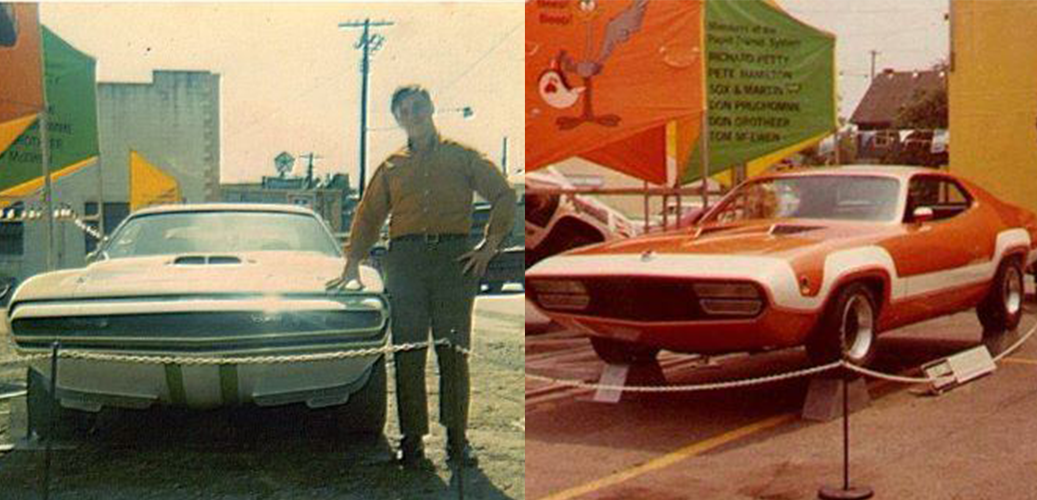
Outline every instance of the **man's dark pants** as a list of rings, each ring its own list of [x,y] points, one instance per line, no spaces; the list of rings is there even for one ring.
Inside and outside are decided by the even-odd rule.
[[[410,237],[393,239],[386,257],[386,285],[391,297],[393,341],[395,345],[428,341],[430,329],[433,339],[446,339],[467,349],[470,345],[471,318],[474,298],[479,280],[463,274],[463,264],[456,260],[472,248],[466,237],[452,237],[436,241]],[[400,430],[404,436],[421,437],[429,432],[425,371],[426,363],[426,349],[395,353],[396,390]],[[467,358],[447,346],[436,346],[440,377],[440,423],[452,430],[457,423],[467,427],[469,399],[469,376]],[[461,423],[456,420],[457,404],[454,398],[459,388],[461,395]],[[460,378],[457,369],[455,363],[460,363]]]

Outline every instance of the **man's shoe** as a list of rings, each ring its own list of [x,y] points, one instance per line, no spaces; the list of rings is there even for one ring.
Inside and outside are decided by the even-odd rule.
[[[424,446],[422,438],[418,437],[413,437],[407,436],[402,439],[400,443],[400,463],[406,467],[417,468],[424,466],[429,462],[424,453]]]
[[[447,448],[447,462],[452,464],[459,463],[459,465],[466,467],[473,467],[478,465],[478,459],[470,445],[466,442],[460,446],[460,451],[458,451],[458,447],[455,442],[448,441]]]

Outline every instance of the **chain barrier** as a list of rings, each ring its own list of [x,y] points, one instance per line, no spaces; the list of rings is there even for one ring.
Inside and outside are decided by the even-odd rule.
[[[50,357],[50,355],[44,354],[32,354],[34,355],[16,356],[5,358],[0,358],[0,369],[10,366],[18,366],[25,365],[33,361],[46,359]]]
[[[928,377],[910,377],[885,373],[872,370],[843,361],[842,363],[845,368],[858,374],[886,381],[909,384],[927,384],[931,383],[936,379]]]
[[[163,365],[174,364],[184,365],[273,364],[311,362],[347,359],[416,350],[442,345],[450,346],[458,353],[469,358],[473,357],[471,350],[455,344],[447,339],[431,341],[396,344],[394,345],[387,343],[377,347],[323,353],[288,355],[238,356],[234,357],[159,355],[136,355],[97,353],[71,349],[59,351],[59,358],[97,361]],[[50,354],[34,354],[0,359],[0,367],[11,365],[24,365],[33,361],[50,359]]]
[[[647,393],[686,392],[715,390],[745,387],[792,379],[820,373],[841,367],[844,362],[838,361],[824,365],[816,366],[781,374],[765,376],[756,378],[702,384],[646,386],[631,386],[599,384],[575,380],[559,379],[526,373],[526,377],[531,379],[582,388]]]
[[[526,378],[554,384],[587,389],[645,393],[688,392],[703,391],[745,387],[765,384],[807,376],[839,368],[844,368],[862,375],[892,382],[908,384],[930,384],[937,379],[930,377],[910,377],[879,372],[844,361],[838,361],[827,364],[779,374],[755,378],[710,383],[679,385],[633,386],[601,384],[571,379],[561,379],[526,373]],[[1031,329],[1012,345],[993,358],[996,364],[1023,345],[1032,336],[1037,332],[1037,323]]]
[[[993,359],[995,363],[1000,362],[1004,358],[1009,355],[1016,350],[1032,336],[1037,330],[1037,323],[1033,327],[1016,342],[1011,346],[1004,350],[996,356]]]

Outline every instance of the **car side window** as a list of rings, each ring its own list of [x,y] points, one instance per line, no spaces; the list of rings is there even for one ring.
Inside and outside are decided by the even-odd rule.
[[[553,217],[559,205],[560,200],[558,195],[554,195],[527,193],[526,200],[525,219],[534,224],[541,227],[546,227]]]
[[[914,210],[921,207],[931,208],[933,212],[933,220],[938,221],[952,218],[966,211],[972,205],[972,199],[964,189],[956,182],[951,179],[933,176],[917,176],[910,180],[905,221],[910,221],[913,217]]]

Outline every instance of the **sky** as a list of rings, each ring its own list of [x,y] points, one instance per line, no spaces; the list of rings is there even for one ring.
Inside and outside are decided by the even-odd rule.
[[[338,23],[368,18],[393,21],[396,25],[376,31],[387,39],[374,58],[370,80],[368,174],[387,155],[406,141],[387,109],[392,90],[401,84],[420,83],[429,88],[441,112],[436,121],[444,135],[469,144],[500,162],[503,138],[508,136],[508,162],[512,172],[524,164],[523,2],[516,0],[492,2],[438,3],[333,3],[300,4],[190,3],[171,4],[111,3],[107,4],[45,3],[41,8],[42,21],[73,45],[97,58],[99,81],[147,82],[153,70],[207,70],[222,74],[222,182],[243,182],[274,174],[273,158],[284,150],[298,157],[311,151],[322,157],[316,167],[317,173],[346,172],[357,180],[360,91],[358,31],[340,31]],[[947,0],[777,0],[785,9],[806,23],[836,34],[841,116],[850,116],[868,87],[872,50],[877,50],[876,71],[889,68],[903,71],[927,68],[946,57],[948,46]],[[476,112],[469,120],[450,110],[467,106]]]
[[[297,157],[312,152],[321,157],[314,170],[319,174],[347,172],[356,186],[359,160],[360,72],[361,51],[353,48],[361,31],[342,31],[337,24],[366,19],[392,21],[395,25],[375,31],[386,39],[373,58],[369,83],[368,179],[380,161],[405,143],[405,134],[397,128],[389,110],[390,95],[397,86],[418,83],[429,89],[439,111],[436,120],[442,135],[472,146],[500,163],[504,137],[508,138],[508,170],[518,170],[524,161],[523,86],[524,28],[523,3],[514,1],[470,3],[322,3],[306,4],[182,3],[178,4],[140,3],[44,3],[40,8],[42,22],[75,47],[97,59],[99,82],[150,82],[152,70],[207,70],[221,75],[221,182],[258,181],[262,175],[275,175],[273,158],[283,150]],[[457,109],[470,106],[475,114],[466,120]],[[302,160],[297,160],[295,172],[301,172]]]
[[[879,51],[875,59],[876,74],[887,67],[899,71],[925,70],[946,59],[949,51],[949,23],[944,19],[949,7],[949,0],[777,0],[781,6],[800,20],[836,35],[837,67],[839,74],[838,88],[841,95],[840,116],[850,117],[868,87],[871,68],[871,50]]]

